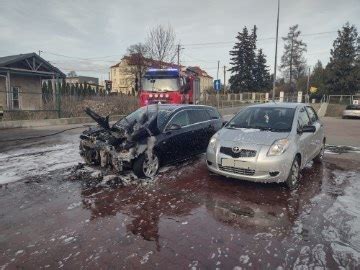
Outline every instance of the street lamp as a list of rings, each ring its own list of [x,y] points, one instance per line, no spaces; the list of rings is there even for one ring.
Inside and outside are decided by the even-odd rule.
[[[277,61],[277,56],[278,40],[278,36],[279,20],[280,2],[280,0],[278,0],[278,6],[277,17],[276,34],[276,40],[275,53],[274,70],[273,85],[273,89],[272,100],[273,102],[275,101],[275,97],[276,79]]]

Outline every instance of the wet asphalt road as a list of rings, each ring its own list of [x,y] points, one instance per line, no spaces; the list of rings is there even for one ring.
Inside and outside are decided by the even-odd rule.
[[[81,159],[74,150],[78,143],[78,130],[67,133],[44,139],[43,143],[26,141],[19,150],[19,144],[10,145],[0,156],[0,169],[2,177],[12,177],[15,182],[0,186],[0,269],[10,269],[23,268],[28,269],[51,268],[77,269],[81,268],[100,269],[136,268],[157,269],[216,269],[257,269],[261,268],[280,269],[310,269],[337,268],[355,269],[360,267],[360,168],[360,154],[355,152],[335,153],[328,150],[322,165],[309,164],[302,173],[301,184],[297,190],[290,192],[284,186],[275,184],[259,184],[229,179],[211,174],[207,171],[203,155],[183,163],[164,168],[156,178],[148,184],[123,187],[89,184],[89,179],[77,179],[71,171]]]

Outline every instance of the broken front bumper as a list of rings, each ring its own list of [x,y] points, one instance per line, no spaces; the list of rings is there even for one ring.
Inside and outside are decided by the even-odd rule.
[[[135,147],[128,150],[124,150],[118,151],[112,146],[105,142],[94,140],[80,140],[80,154],[84,159],[87,164],[94,165],[99,165],[104,168],[109,167],[119,172],[123,171],[125,169],[131,168],[132,162],[137,156]]]

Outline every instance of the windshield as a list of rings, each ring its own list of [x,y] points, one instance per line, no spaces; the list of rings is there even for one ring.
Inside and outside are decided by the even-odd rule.
[[[173,109],[167,108],[162,108],[157,105],[152,105],[148,106],[142,107],[135,111],[118,121],[115,125],[120,126],[118,125],[126,126],[135,121],[142,124],[156,116],[157,116],[157,127],[159,128],[163,126],[167,120]]]
[[[237,114],[226,126],[226,128],[250,128],[255,129],[266,130],[276,132],[290,132],[292,127],[295,109],[291,108],[271,107],[248,107]]]
[[[147,91],[165,92],[170,91],[178,91],[180,88],[179,78],[156,78],[150,77],[152,78],[148,78],[144,77],[142,81],[142,90]]]
[[[346,108],[346,110],[360,110],[360,105],[348,105]]]

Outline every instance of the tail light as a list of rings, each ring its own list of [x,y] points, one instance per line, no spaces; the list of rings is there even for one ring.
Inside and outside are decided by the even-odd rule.
[[[153,94],[151,94],[150,93],[149,98],[152,98],[153,96]]]
[[[166,94],[165,97],[168,98],[169,98],[169,94]]]
[[[160,98],[163,98],[165,96],[162,94],[160,94]]]

